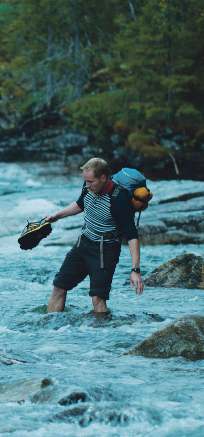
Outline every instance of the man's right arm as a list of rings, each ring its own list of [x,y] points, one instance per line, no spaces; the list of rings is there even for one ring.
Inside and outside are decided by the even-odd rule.
[[[47,218],[45,219],[51,223],[63,218],[81,213],[83,211],[79,206],[77,203],[78,202],[73,202],[67,207],[53,215],[45,217]]]

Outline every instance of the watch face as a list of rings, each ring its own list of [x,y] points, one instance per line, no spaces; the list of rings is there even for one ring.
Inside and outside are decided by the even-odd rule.
[[[135,273],[140,273],[140,268],[133,268],[132,271],[137,272]]]

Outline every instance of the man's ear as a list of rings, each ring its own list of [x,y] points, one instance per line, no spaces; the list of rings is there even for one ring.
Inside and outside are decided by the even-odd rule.
[[[101,180],[102,182],[106,182],[107,180],[107,176],[103,174],[101,176]]]

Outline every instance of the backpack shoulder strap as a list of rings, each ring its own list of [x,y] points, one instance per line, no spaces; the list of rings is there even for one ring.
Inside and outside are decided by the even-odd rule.
[[[124,190],[126,189],[120,186],[115,184],[113,190],[110,194],[111,198],[117,198],[117,197],[122,190]],[[136,225],[137,229],[139,228],[139,224],[141,215],[141,211],[139,211],[137,219],[137,223]]]
[[[137,230],[139,228],[139,224],[141,215],[141,211],[139,211],[137,219],[137,225],[136,223]]]
[[[115,184],[111,193],[110,194],[111,197],[116,198],[118,196],[122,189],[120,186]]]

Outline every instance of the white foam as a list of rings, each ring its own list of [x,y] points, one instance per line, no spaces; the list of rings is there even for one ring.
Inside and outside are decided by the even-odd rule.
[[[194,296],[193,298],[189,299],[189,303],[191,301],[196,301],[201,298],[198,297],[200,296]]]
[[[38,181],[32,180],[34,179],[29,178],[28,180],[27,178],[25,185],[28,187],[38,187],[43,186],[41,185],[43,184]]]
[[[28,173],[27,170],[20,165],[16,164],[7,164],[1,163],[0,166],[0,179],[1,177],[4,181],[6,180],[10,182],[13,181],[18,180],[24,180],[28,177]]]
[[[5,326],[0,326],[0,334],[9,333],[14,333],[18,331],[12,330],[11,330]]]
[[[41,215],[48,215],[54,210],[56,210],[56,205],[52,202],[45,199],[39,198],[35,199],[22,199],[14,208],[11,213],[18,216],[25,217],[25,218],[32,217],[32,220],[37,219],[38,214]]]
[[[35,350],[35,353],[39,354],[50,354],[62,352],[66,352],[67,354],[67,348],[66,344],[63,348],[63,346],[53,345],[45,345],[41,347],[40,347]]]

